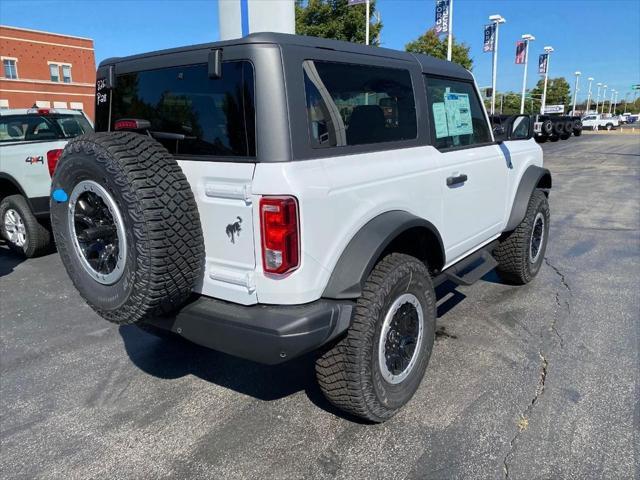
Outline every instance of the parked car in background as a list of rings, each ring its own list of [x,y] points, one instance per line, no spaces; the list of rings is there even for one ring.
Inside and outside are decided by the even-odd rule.
[[[606,117],[602,114],[597,114],[595,115],[590,115],[586,116],[582,119],[582,123],[583,129],[599,130],[600,129],[612,130],[619,126],[619,122],[617,118],[613,117]]]
[[[59,157],[68,140],[85,133],[93,132],[93,127],[89,119],[80,111],[61,109],[32,108],[0,110],[0,234],[8,243],[11,248],[31,258],[47,250],[51,238],[49,216],[49,195],[52,175]]]

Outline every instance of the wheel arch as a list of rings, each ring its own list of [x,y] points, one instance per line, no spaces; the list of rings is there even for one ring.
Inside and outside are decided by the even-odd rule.
[[[445,265],[445,255],[442,239],[437,229],[431,222],[404,211],[397,210],[383,213],[372,219],[360,229],[347,245],[334,268],[322,296],[326,298],[341,299],[352,299],[360,296],[365,281],[379,260],[389,253],[393,252],[410,254],[425,262],[431,271],[437,272]]]
[[[13,177],[6,173],[0,172],[0,201],[7,197],[12,195],[19,194],[26,198],[25,192],[22,189],[18,183]]]
[[[548,196],[548,192],[552,187],[552,178],[549,170],[538,166],[532,165],[527,168],[521,179],[513,202],[509,219],[505,228],[507,232],[515,229],[520,222],[524,219],[528,203],[532,193],[536,189],[542,189]]]

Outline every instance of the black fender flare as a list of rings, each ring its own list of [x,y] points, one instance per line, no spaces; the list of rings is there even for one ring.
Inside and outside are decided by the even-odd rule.
[[[521,179],[513,202],[509,219],[504,231],[511,231],[515,229],[525,216],[530,197],[536,188],[549,189],[552,187],[552,179],[550,171],[548,169],[532,165],[527,168]]]
[[[361,294],[364,283],[375,266],[375,263],[392,241],[405,231],[416,227],[428,229],[438,241],[441,255],[444,265],[444,249],[441,237],[435,226],[431,222],[404,211],[396,210],[383,213],[374,218],[364,225],[354,236],[343,251],[333,270],[322,297],[336,299],[351,299],[358,298]]]

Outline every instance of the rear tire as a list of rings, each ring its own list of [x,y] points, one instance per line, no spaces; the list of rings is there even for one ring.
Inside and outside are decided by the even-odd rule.
[[[196,281],[200,279],[204,261],[204,247],[197,206],[188,182],[174,158],[157,142],[147,136],[126,132],[86,134],[68,143],[57,165],[52,183],[53,201],[51,207],[52,224],[57,245],[64,265],[75,286],[90,306],[104,318],[116,324],[134,323],[167,314],[181,306],[190,295]]]
[[[520,285],[528,283],[536,276],[543,262],[549,235],[550,210],[546,196],[541,190],[535,190],[530,198],[525,217],[520,224],[501,241],[494,252],[494,256],[498,263],[497,272],[504,280],[510,283]]]
[[[387,256],[377,264],[365,283],[362,295],[358,300],[351,325],[346,336],[317,360],[316,365],[317,380],[323,393],[330,402],[344,411],[373,422],[382,422],[390,418],[411,399],[420,384],[427,366],[434,342],[436,314],[434,289],[427,269],[424,264],[415,258],[404,254],[393,253]]]
[[[28,258],[32,258],[41,255],[49,250],[51,235],[48,229],[38,222],[31,210],[25,198],[21,195],[12,195],[4,198],[0,204],[0,233],[13,251]]]

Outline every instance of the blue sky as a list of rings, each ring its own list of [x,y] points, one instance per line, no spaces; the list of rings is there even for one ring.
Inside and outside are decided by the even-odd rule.
[[[491,83],[491,54],[482,54],[482,28],[490,14],[500,13],[508,22],[501,26],[498,71],[498,90],[521,90],[522,66],[514,64],[515,43],[524,32],[536,35],[536,41],[531,44],[528,86],[533,86],[538,79],[535,67],[537,56],[546,44],[555,47],[550,70],[551,76],[565,76],[573,86],[573,71],[582,71],[581,82],[590,76],[620,91],[623,98],[631,84],[640,83],[640,0],[455,0],[454,35],[471,46],[474,67],[473,71],[480,87]],[[217,0],[57,0],[0,0],[0,23],[10,25],[89,37],[94,38],[97,62],[105,58],[218,40]],[[433,25],[434,0],[377,0],[384,27],[381,39],[385,47],[399,49]],[[578,96],[586,96],[586,81]]]

